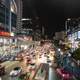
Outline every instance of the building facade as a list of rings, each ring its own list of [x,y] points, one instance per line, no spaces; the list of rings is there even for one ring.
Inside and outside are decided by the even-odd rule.
[[[17,24],[18,23],[21,21],[22,15],[21,17],[22,13],[22,9],[20,8],[22,8],[20,2],[18,2],[23,0],[0,0],[0,55],[6,55],[16,53],[12,51],[16,48],[13,48],[13,46],[17,46],[17,38],[13,37],[14,35],[10,33],[14,32],[15,33],[16,32]],[[22,24],[17,25],[20,27],[22,27],[20,25]]]
[[[22,21],[21,23],[22,15],[22,0],[0,0],[0,30],[3,31],[1,30],[5,31],[10,32],[20,31],[22,26]]]
[[[67,25],[68,23],[67,28],[67,33],[68,41],[73,45],[71,47],[75,49],[78,48],[78,44],[80,41],[80,18],[72,18],[70,19],[72,20],[68,21]]]
[[[16,0],[17,8],[17,23],[16,28],[16,32],[19,32],[20,33],[22,29],[22,20],[21,22],[22,17],[22,13],[23,5],[22,0]]]
[[[11,29],[12,32],[16,28],[17,15],[16,12],[17,12],[17,7],[16,7],[16,4],[14,0],[2,0],[0,1],[0,27],[1,29],[0,29],[2,31],[10,32],[10,29]],[[10,26],[10,25],[12,25]],[[10,28],[11,27],[11,28]]]
[[[65,40],[66,33],[64,32],[66,31],[62,31],[60,32],[56,32],[55,35],[55,39],[58,40]]]
[[[40,29],[36,29],[33,34],[34,34],[34,40],[37,41],[41,40],[41,30]]]

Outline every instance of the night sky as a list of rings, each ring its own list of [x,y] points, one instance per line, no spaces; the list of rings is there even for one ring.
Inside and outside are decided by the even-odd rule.
[[[80,0],[23,0],[23,17],[28,18],[28,17],[32,18],[39,17],[40,24],[44,25],[45,29],[46,29],[46,33],[50,35],[55,32],[58,31],[64,30],[65,29],[64,25],[65,19],[69,18],[67,17],[71,18],[80,17]]]

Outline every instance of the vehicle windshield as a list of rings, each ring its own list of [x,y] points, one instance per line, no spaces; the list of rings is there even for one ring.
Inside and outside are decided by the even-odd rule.
[[[31,63],[31,66],[34,66],[35,64],[36,63]]]
[[[14,70],[19,70],[21,68],[19,67],[15,67]]]

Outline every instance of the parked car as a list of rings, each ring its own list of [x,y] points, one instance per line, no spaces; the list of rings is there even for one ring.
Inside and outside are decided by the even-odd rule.
[[[30,64],[31,63],[31,59],[27,59],[27,64]]]
[[[22,68],[20,67],[16,67],[10,72],[10,76],[15,77],[16,76],[20,76],[22,72]]]
[[[56,69],[57,73],[61,79],[66,80],[72,80],[73,78],[73,74],[71,74],[68,70],[67,72],[66,68],[58,68]]]

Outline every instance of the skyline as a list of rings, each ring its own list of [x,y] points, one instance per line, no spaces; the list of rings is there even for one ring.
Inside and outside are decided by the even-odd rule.
[[[80,4],[79,6],[80,1],[72,0],[68,0],[70,1],[66,0],[65,1],[63,0],[53,0],[55,1],[51,0],[33,0],[35,1],[31,0],[23,0],[23,17],[28,18],[26,17],[35,18],[36,16],[39,17],[40,23],[40,24],[44,25],[45,29],[47,29],[47,33],[50,35],[51,35],[53,31],[53,33],[57,31],[65,30],[65,20],[68,18],[75,18],[80,17]]]

